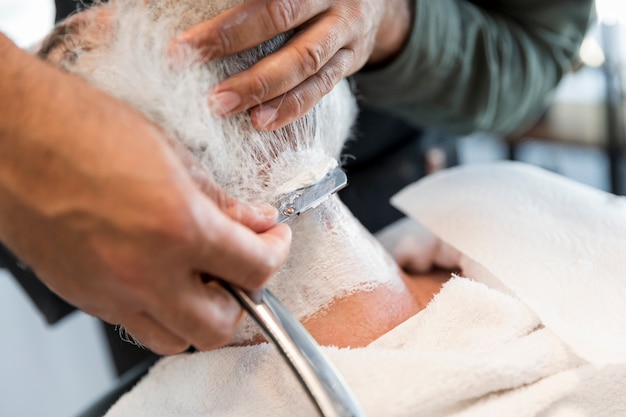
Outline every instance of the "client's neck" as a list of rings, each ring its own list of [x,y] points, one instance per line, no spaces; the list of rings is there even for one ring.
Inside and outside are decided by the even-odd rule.
[[[304,326],[319,344],[353,348],[366,346],[420,311],[423,307],[411,293],[404,286],[400,291],[397,287],[391,288],[387,285],[382,285],[372,290],[356,292],[346,297],[333,301],[325,310],[303,321]]]
[[[272,291],[303,324],[320,344],[344,347],[361,347],[367,345],[423,308],[404,284],[402,272],[377,242],[352,215],[336,196],[316,209],[292,220],[293,238],[291,254],[287,263],[272,280],[268,286]]]

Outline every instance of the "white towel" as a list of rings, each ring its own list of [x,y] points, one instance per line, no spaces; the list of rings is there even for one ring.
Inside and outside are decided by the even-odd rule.
[[[416,219],[446,243],[454,247],[486,272],[489,280],[495,278],[536,312],[546,326],[556,333],[584,358],[596,364],[626,363],[626,200],[582,185],[544,170],[520,163],[501,162],[479,166],[465,166],[438,173],[410,186],[392,199],[393,203],[408,215]]]
[[[616,250],[606,248],[603,238],[619,246],[626,222],[623,202],[582,188],[535,169],[506,164],[487,168],[462,168],[430,178],[400,196],[400,205],[472,260],[472,272],[504,283],[513,296],[465,278],[453,278],[424,310],[362,350],[324,348],[355,393],[368,416],[529,417],[626,416],[626,362],[620,360],[626,344],[621,335],[623,320],[616,321],[615,315],[622,306],[614,305],[624,291],[624,280],[615,275]],[[214,416],[316,416],[311,404],[286,366],[269,344],[176,356],[161,360],[148,375],[107,413],[107,417]],[[601,236],[593,236],[601,225]],[[593,298],[603,296],[606,303]],[[580,273],[571,264],[580,265]]]
[[[603,368],[587,364],[577,356],[549,330],[541,326],[537,317],[519,301],[467,279],[455,278],[448,283],[425,310],[381,338],[368,348],[350,350],[324,349],[337,366],[369,417],[415,416],[433,417],[440,416],[557,416],[556,411],[568,410],[567,416],[626,416],[626,367]],[[256,347],[226,348],[212,352],[186,354],[161,360],[139,384],[110,410],[106,417],[159,417],[171,416],[200,417],[317,416],[295,379],[271,346],[265,344]]]

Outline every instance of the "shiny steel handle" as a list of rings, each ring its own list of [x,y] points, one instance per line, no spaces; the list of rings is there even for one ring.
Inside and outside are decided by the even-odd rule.
[[[269,290],[263,289],[254,293],[249,293],[220,280],[220,284],[234,296],[240,304],[256,322],[261,328],[268,339],[275,345],[294,373],[322,417],[366,417],[345,382],[336,369],[323,353],[315,341],[302,325]]]

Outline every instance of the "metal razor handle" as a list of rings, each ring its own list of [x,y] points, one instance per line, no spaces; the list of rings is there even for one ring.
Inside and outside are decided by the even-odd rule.
[[[345,382],[331,362],[323,353],[315,341],[302,325],[269,290],[263,289],[254,293],[249,293],[226,282],[219,280],[220,284],[234,296],[240,304],[261,328],[266,336],[278,349],[310,398],[322,417],[366,417]]]
[[[262,289],[254,293],[249,293],[222,280],[217,280],[225,289],[229,291],[260,327],[265,335],[276,347],[295,375],[322,417],[366,417],[343,379],[312,337],[300,323],[268,289]],[[321,181],[311,186],[296,190],[282,197],[277,204],[279,212],[278,223],[282,223],[306,211],[316,207],[329,197],[347,185],[347,175],[337,166],[323,177]]]

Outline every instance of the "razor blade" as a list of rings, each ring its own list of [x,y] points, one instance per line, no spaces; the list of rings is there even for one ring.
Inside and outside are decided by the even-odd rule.
[[[336,167],[326,174],[320,181],[313,185],[295,190],[285,195],[279,199],[277,206],[279,213],[277,223],[283,223],[294,217],[318,206],[332,195],[347,186],[347,177],[344,171],[340,167]]]

